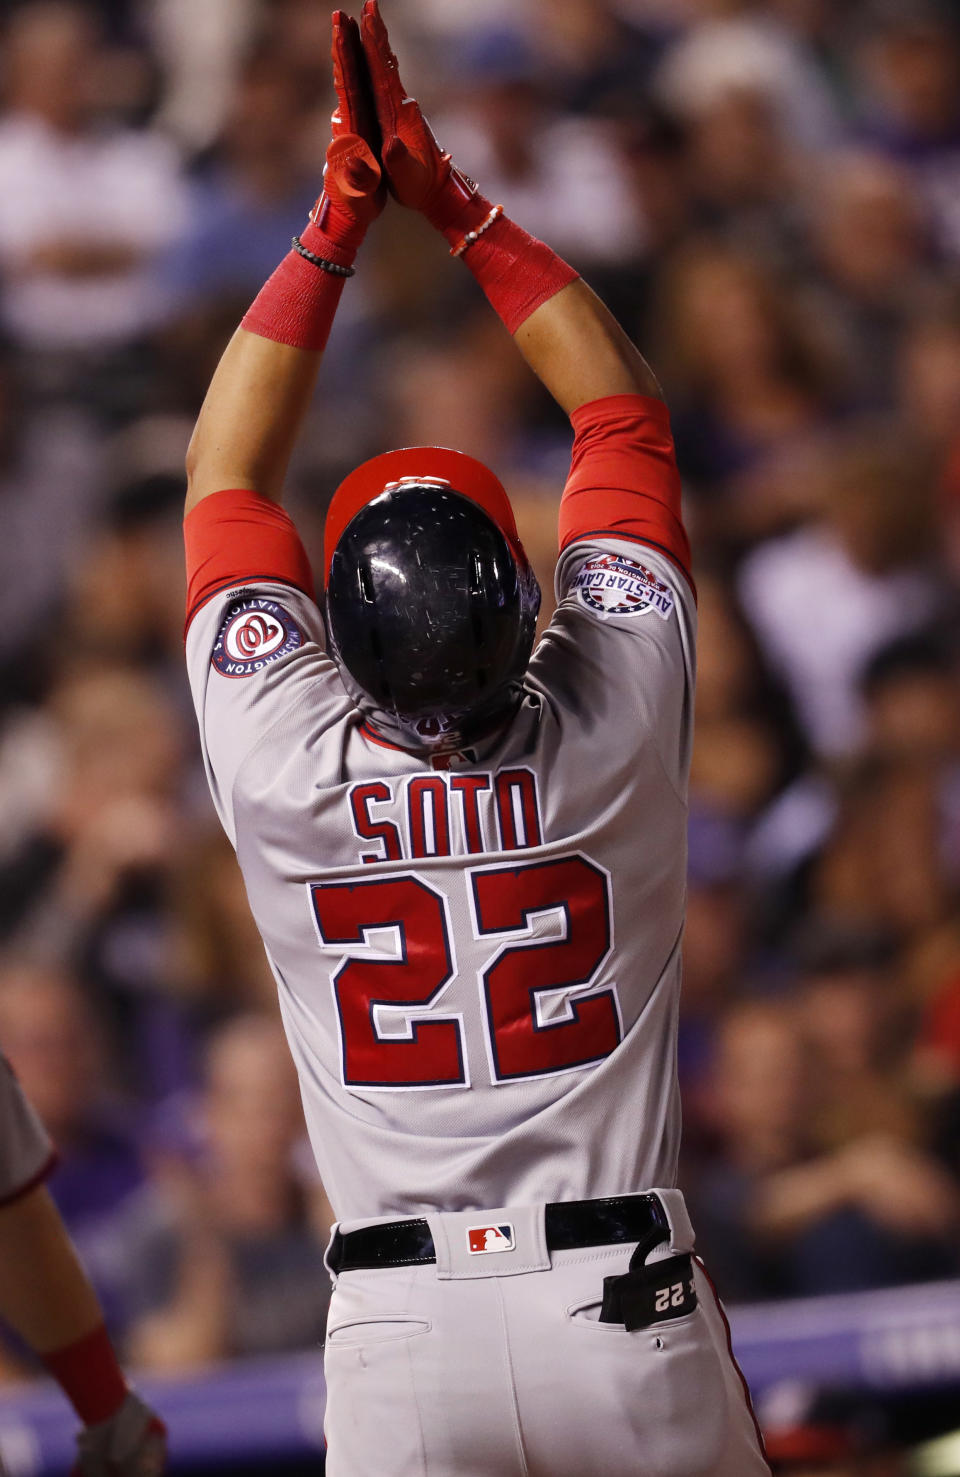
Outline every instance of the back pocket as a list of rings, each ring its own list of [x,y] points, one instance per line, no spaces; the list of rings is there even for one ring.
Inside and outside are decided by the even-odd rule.
[[[328,1326],[326,1343],[333,1347],[372,1344],[412,1338],[429,1331],[432,1324],[427,1320],[411,1318],[408,1314],[379,1314],[353,1318]]]

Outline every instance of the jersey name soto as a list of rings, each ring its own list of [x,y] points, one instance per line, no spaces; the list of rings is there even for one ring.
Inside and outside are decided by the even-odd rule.
[[[359,845],[358,856],[363,864],[527,849],[541,844],[543,830],[536,774],[526,767],[516,767],[492,773],[437,773],[362,782],[352,785],[348,793],[351,824]]]
[[[653,612],[666,621],[673,611],[675,597],[672,590],[648,568],[639,562],[619,554],[603,553],[587,559],[575,577],[572,587],[580,604],[592,613],[602,618],[646,615]]]

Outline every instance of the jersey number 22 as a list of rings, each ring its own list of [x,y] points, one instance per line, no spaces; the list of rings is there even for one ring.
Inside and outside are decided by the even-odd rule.
[[[620,1041],[621,1029],[615,993],[611,988],[590,989],[611,949],[611,906],[608,876],[580,853],[546,861],[472,869],[467,872],[474,936],[490,940],[492,952],[479,976],[491,1079],[497,1084],[571,1070],[607,1057]],[[448,899],[418,875],[410,873],[350,882],[314,884],[310,892],[319,936],[325,948],[343,947],[346,956],[332,980],[339,1019],[344,1086],[362,1088],[440,1088],[466,1084],[469,1080],[462,1016],[430,1010],[455,973]],[[537,938],[533,919],[548,912],[563,918],[561,937]],[[402,1029],[391,1035],[386,1025],[391,1008]],[[383,937],[390,940],[389,957],[384,958]],[[365,954],[350,954],[350,946],[364,948]]]

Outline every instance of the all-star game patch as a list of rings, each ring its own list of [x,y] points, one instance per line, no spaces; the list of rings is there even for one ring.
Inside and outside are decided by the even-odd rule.
[[[231,679],[250,676],[303,645],[303,634],[291,615],[282,605],[271,599],[253,597],[237,600],[228,609],[211,656],[212,667]]]
[[[603,618],[615,616],[640,616],[653,612],[666,621],[674,609],[673,591],[649,569],[641,563],[617,554],[605,553],[587,559],[573,582],[577,597],[586,608]]]

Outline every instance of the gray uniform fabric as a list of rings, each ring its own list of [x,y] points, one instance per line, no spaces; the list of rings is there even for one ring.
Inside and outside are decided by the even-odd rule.
[[[448,792],[450,856],[411,857],[411,784],[430,772],[421,759],[367,738],[324,649],[323,623],[314,603],[290,587],[271,585],[211,599],[192,621],[186,650],[207,768],[219,816],[235,842],[252,909],[278,982],[281,1009],[299,1075],[312,1145],[330,1201],[341,1218],[592,1197],[674,1184],[680,1124],[675,1065],[675,1036],[685,879],[685,789],[691,739],[695,606],[682,575],[653,549],[607,540],[569,549],[558,568],[560,605],[530,664],[524,704],[505,734],[434,781]],[[388,960],[417,945],[414,926],[364,932],[353,946],[324,941],[311,890],[319,883],[369,887],[385,878],[415,879],[410,893],[430,913],[431,945],[445,926],[452,967],[427,1005],[376,1007],[374,1030],[389,1042],[445,1021],[441,1067],[448,1072],[455,1029],[465,1080],[457,1086],[345,1086],[350,1024],[337,1004],[334,982],[346,959]],[[482,976],[500,952],[522,950],[552,990],[503,1005],[537,1013],[524,1033],[527,1047],[498,1068]],[[667,588],[668,618],[651,608],[633,614],[599,616],[579,596],[576,580],[590,557],[611,553],[647,566]],[[260,601],[264,619],[295,622],[301,644],[249,676],[225,675],[210,654]],[[395,828],[403,858],[376,862],[389,843],[357,836],[351,795],[359,782],[379,782],[386,798],[366,802],[367,818]],[[558,1054],[562,1060],[605,1053],[580,1068],[545,1068],[541,1039],[579,1010],[591,1029],[573,1024]],[[489,906],[495,922],[478,928],[475,874],[499,867],[512,872]],[[535,785],[543,843],[503,849],[502,840],[525,842],[519,801]],[[467,857],[465,803],[457,780],[477,778],[476,807],[483,851]],[[583,858],[553,880],[582,890],[571,902],[520,868]],[[496,920],[508,905],[499,892],[531,887],[532,913],[499,930]],[[411,998],[400,970],[380,990],[389,998]],[[497,775],[521,778],[497,797]],[[609,930],[593,918],[607,898]],[[555,942],[555,982],[545,949]]]
[[[38,1116],[24,1095],[6,1059],[0,1053],[0,1206],[14,1200],[42,1179],[47,1169],[52,1167],[54,1157],[53,1146]]]
[[[441,770],[372,736],[344,694],[314,602],[286,585],[266,582],[227,590],[201,607],[188,632],[187,659],[212,795],[235,846],[275,978],[318,1166],[342,1228],[426,1213],[437,1244],[461,1249],[444,1264],[343,1273],[332,1295],[327,1350],[329,1477],[583,1477],[752,1477],[767,1470],[715,1301],[698,1269],[699,1307],[682,1319],[634,1333],[597,1321],[604,1276],[626,1272],[630,1247],[546,1253],[542,1204],[663,1188],[679,1251],[693,1242],[675,1182],[680,1126],[675,1056],[686,860],[686,787],[692,732],[696,605],[684,578],[656,549],[604,536],[568,548],[557,570],[558,609],[529,666],[523,705],[505,732]],[[514,1225],[517,1245],[505,1256],[465,1253],[463,1213]]]

